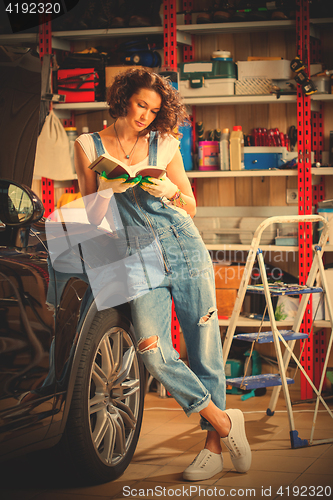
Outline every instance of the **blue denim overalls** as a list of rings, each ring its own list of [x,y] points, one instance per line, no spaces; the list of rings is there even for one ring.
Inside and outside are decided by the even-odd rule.
[[[209,254],[190,216],[185,216],[142,189],[138,185],[121,194],[114,194],[123,226],[142,226],[154,232],[158,240],[164,267],[164,278],[161,284],[151,291],[131,301],[132,318],[139,347],[142,340],[148,339],[156,335],[158,339],[156,348],[146,348],[140,351],[147,369],[170,393],[180,405],[187,415],[202,410],[212,400],[221,410],[225,410],[225,379],[222,356],[222,347],[218,322],[213,268]],[[184,336],[190,369],[180,358],[172,344],[171,331],[171,306],[173,298],[176,313]],[[156,165],[157,159],[157,134],[150,133],[149,164]],[[99,133],[92,134],[98,156],[105,152]],[[214,430],[210,423],[201,417],[201,429]]]

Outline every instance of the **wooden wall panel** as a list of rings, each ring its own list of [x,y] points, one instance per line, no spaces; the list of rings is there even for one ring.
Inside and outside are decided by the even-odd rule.
[[[250,56],[261,57],[266,57],[270,55],[269,52],[269,33],[267,32],[256,32],[251,34],[251,46],[250,50],[251,54],[247,54]]]
[[[235,179],[233,178],[223,178],[218,180],[219,207],[220,206],[234,206],[235,204]]]
[[[280,132],[287,133],[288,127],[287,119],[286,114],[286,104],[275,103],[277,104],[270,104],[269,109],[268,128],[273,129],[278,128]]]
[[[221,106],[215,107],[216,112],[218,116],[218,122],[220,130],[227,128],[231,131],[233,126],[235,125],[237,120],[236,115],[236,111],[237,107],[232,105],[227,105],[225,106]]]
[[[103,130],[103,120],[107,120],[109,126],[114,120],[110,116],[107,111],[97,111],[89,113],[82,113],[76,114],[75,119],[75,125],[77,128],[78,135],[82,133],[82,127],[88,126],[90,132],[94,132]]]
[[[323,111],[324,119],[324,149],[325,151],[329,151],[329,143],[330,131],[332,131],[333,133],[333,102],[326,102],[324,106],[324,113]]]
[[[267,55],[271,57],[280,57],[287,60],[286,53],[286,45],[285,32],[281,31],[277,32],[271,31],[267,33],[267,40],[266,38],[267,46]],[[295,42],[294,45],[295,48]]]
[[[270,178],[266,177],[254,177],[252,180],[252,197],[253,199],[252,204],[255,206],[266,206],[270,205]]]
[[[325,198],[328,200],[332,200],[333,198],[333,177],[331,176],[325,176]]]
[[[268,205],[273,206],[282,206],[287,205],[286,200],[287,179],[284,177],[275,177],[270,179],[269,196],[269,200]]]
[[[236,206],[253,206],[253,197],[252,178],[243,177],[245,178],[239,178],[235,179],[235,198]]]
[[[235,49],[234,54],[232,54],[234,62],[235,61],[246,61],[248,56],[254,55],[251,52],[252,45],[251,40],[251,34],[249,33],[236,33],[238,34],[234,34],[234,39]]]
[[[223,34],[217,34],[215,39],[216,41],[216,49],[214,50],[225,50],[230,51],[234,61],[235,61],[234,57],[235,49],[234,35],[230,33],[227,33]]]
[[[204,206],[219,206],[220,202],[219,201],[219,194],[218,183],[217,183],[215,178],[206,178],[202,184],[202,200],[204,204]]]

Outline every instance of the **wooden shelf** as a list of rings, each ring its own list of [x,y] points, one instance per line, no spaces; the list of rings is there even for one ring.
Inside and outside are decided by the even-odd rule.
[[[244,317],[240,317],[237,323],[237,327],[252,328],[258,328],[262,324],[262,326],[266,328],[270,328],[272,326],[271,325],[269,321],[265,321],[262,323],[261,320],[256,319],[252,319]],[[292,326],[293,322],[292,318],[291,320],[277,321],[277,326],[280,327],[288,327]],[[219,319],[218,321],[220,326],[229,326],[230,318],[226,319]]]
[[[94,101],[96,102],[70,103],[72,102],[65,103],[67,102],[61,103],[54,103],[53,108],[55,110],[62,110],[85,111],[94,111],[107,110],[108,106],[107,102],[101,101],[102,102],[98,102]]]
[[[81,30],[65,31],[56,31],[52,32],[52,47],[64,50],[70,50],[70,42],[84,40],[103,40],[111,38],[115,38],[128,37],[132,38],[138,36],[160,35],[162,38],[164,30],[162,26],[153,26],[151,27],[134,27],[126,28],[104,29]],[[12,34],[8,34],[0,35],[0,45],[17,45],[22,44],[25,46],[30,44],[33,45],[38,45],[39,39],[38,33],[16,33]],[[192,38],[190,34],[177,30],[177,43],[187,45],[192,45]]]
[[[224,252],[240,251],[249,252],[251,245],[237,244],[216,243],[212,244],[205,243],[207,250],[226,251]],[[298,246],[260,245],[260,249],[263,251],[276,252],[298,252],[299,250]],[[333,252],[333,245],[325,245],[325,252]]]
[[[249,244],[229,244],[219,243],[209,244],[205,244],[207,250],[225,251],[224,252],[240,251],[249,252],[251,245]],[[276,252],[298,252],[298,246],[288,246],[266,245],[260,245],[260,249],[263,251]]]
[[[276,31],[295,30],[296,24],[295,20],[290,20],[274,21],[269,20],[265,21],[239,22],[197,24],[183,25],[177,24],[177,30],[181,32],[186,32],[195,35],[200,35],[218,33],[233,33],[267,31]],[[319,18],[317,19],[310,19],[310,28],[314,27],[315,29],[321,25],[333,24],[333,18]]]
[[[283,95],[278,98],[272,94],[268,95],[239,95],[199,97],[195,96],[191,97],[184,97],[183,102],[187,105],[216,105],[232,105],[255,104],[270,104],[297,103],[297,95]],[[316,101],[333,101],[333,94],[316,93],[316,94],[311,95],[311,100]]]
[[[177,30],[189,33],[195,35],[222,33],[230,33],[249,32],[275,30],[290,30],[295,29],[295,21],[291,20],[287,20],[283,21],[264,21],[242,22],[215,23],[183,25],[177,24]]]
[[[266,328],[272,327],[269,321],[265,321],[261,324],[261,320],[253,319],[242,317],[240,317],[237,323],[237,327],[244,328],[257,328],[261,325]],[[314,322],[314,328],[330,328],[330,321],[326,320],[318,320]],[[293,319],[290,320],[278,321],[276,323],[279,328],[290,327],[293,325]],[[229,326],[230,318],[226,319],[218,319],[219,326]]]
[[[228,171],[222,171],[218,170],[214,171],[186,171],[188,178],[198,178],[196,179],[205,178],[217,178],[224,177],[222,178],[239,177],[280,177],[297,176],[297,169],[293,170],[250,170]],[[332,172],[333,174],[333,167]]]
[[[294,30],[296,25],[294,20],[286,20],[284,21],[261,21],[230,23],[220,23],[200,24],[182,25],[178,24],[177,29],[177,42],[183,44],[192,45],[191,35],[209,34],[218,33],[234,33],[245,32]],[[136,27],[105,29],[80,30],[62,31],[53,31],[52,36],[53,40],[52,47],[57,48],[63,48],[63,50],[70,50],[70,44],[63,44],[67,41],[100,39],[128,37],[132,38],[136,36],[163,35],[163,26],[154,26],[150,27]],[[12,34],[4,34],[0,35],[0,45],[38,45],[39,38],[38,33],[16,33]],[[329,18],[321,18],[319,19],[310,19],[310,24],[316,27],[333,23],[333,19]]]
[[[215,23],[203,24],[177,25],[177,43],[192,44],[191,34],[196,35],[204,34],[223,33],[255,32],[258,31],[276,31],[291,30],[295,29],[296,24],[294,20],[269,21],[261,21],[230,23]],[[105,29],[80,30],[60,31],[55,31],[51,34],[54,39],[66,41],[113,38],[158,35],[163,36],[163,26],[152,26],[150,27],[136,27]],[[13,34],[4,34],[0,35],[0,45],[6,45],[32,44],[34,45],[38,44],[38,33],[15,33]],[[333,18],[319,18],[317,19],[310,19],[310,25],[317,27],[329,24],[333,24]]]
[[[296,177],[298,173],[297,169],[290,170],[284,169],[286,170],[250,170],[228,171],[199,171],[195,170],[186,172],[189,179],[190,178],[214,178],[247,177]],[[319,168],[311,168],[311,175],[333,175],[333,167],[323,167]]]
[[[163,35],[163,26],[151,26],[149,27],[134,27],[124,28],[102,29],[77,30],[61,31],[55,31],[51,33],[53,37],[65,39],[74,41],[81,40],[102,39],[109,38],[132,37],[138,36],[159,35]]]
[[[277,104],[290,103],[296,103],[296,96],[282,96],[278,99],[273,95],[243,96],[230,95],[232,96],[204,97],[187,97],[183,98],[183,102],[187,105],[232,105],[236,104],[240,105],[245,104],[266,104],[273,103]],[[90,102],[86,103],[54,103],[54,109],[66,109],[88,111],[94,111],[103,110],[108,107],[106,102]],[[333,94],[314,94],[310,99],[317,101],[333,101]]]

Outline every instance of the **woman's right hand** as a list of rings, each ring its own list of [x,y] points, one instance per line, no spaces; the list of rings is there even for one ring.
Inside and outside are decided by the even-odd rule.
[[[98,191],[99,195],[105,198],[111,198],[113,193],[124,193],[128,188],[133,187],[140,182],[141,179],[136,178],[128,182],[128,175],[120,176],[113,179],[109,179],[100,174],[99,180],[99,184]]]

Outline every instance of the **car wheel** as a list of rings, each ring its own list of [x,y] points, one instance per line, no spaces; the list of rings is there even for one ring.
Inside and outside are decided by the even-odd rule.
[[[84,344],[77,373],[72,400],[65,431],[62,441],[66,443],[67,454],[81,477],[91,483],[112,481],[122,474],[129,464],[136,448],[141,426],[144,398],[144,374],[142,361],[136,351],[133,335],[129,328],[129,323],[115,310],[106,310],[97,313]]]

